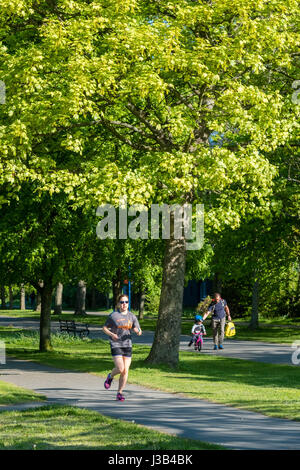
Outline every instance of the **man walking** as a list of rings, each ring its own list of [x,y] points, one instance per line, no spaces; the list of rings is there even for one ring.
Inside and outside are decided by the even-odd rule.
[[[203,317],[203,322],[211,312],[212,314],[212,323],[214,346],[213,350],[223,349],[223,345],[225,324],[226,314],[230,322],[231,320],[230,312],[226,300],[221,298],[221,295],[218,293],[214,293],[214,302],[212,303]]]

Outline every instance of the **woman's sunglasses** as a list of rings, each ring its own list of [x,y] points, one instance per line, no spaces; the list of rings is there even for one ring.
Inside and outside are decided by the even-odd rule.
[[[120,304],[124,304],[122,303],[128,304],[128,301],[120,301]]]

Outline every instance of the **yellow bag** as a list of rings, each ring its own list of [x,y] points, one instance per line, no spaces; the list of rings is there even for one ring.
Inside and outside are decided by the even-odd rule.
[[[233,322],[229,322],[226,324],[225,333],[226,337],[231,337],[235,335],[236,333],[236,331],[235,326]]]

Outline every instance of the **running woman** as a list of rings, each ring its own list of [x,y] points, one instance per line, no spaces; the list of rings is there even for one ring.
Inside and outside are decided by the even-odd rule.
[[[115,366],[110,374],[109,373],[104,383],[105,389],[109,389],[113,380],[116,375],[120,374],[118,391],[116,399],[120,401],[125,401],[123,390],[127,382],[129,369],[131,363],[132,351],[131,329],[139,336],[142,334],[139,323],[135,315],[128,311],[128,296],[124,294],[121,294],[118,299],[118,310],[109,315],[103,328],[104,333],[110,336],[111,353]]]

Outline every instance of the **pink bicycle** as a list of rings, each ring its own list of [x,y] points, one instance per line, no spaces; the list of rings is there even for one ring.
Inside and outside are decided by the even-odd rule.
[[[202,332],[200,333],[195,334],[194,343],[194,348],[197,352],[197,350],[200,352],[202,348],[203,344],[203,334]]]

